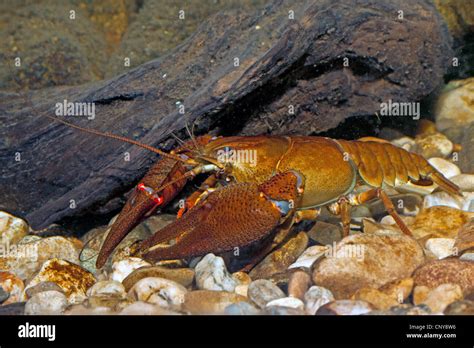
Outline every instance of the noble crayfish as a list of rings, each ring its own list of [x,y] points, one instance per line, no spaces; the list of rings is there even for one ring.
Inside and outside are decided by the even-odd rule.
[[[220,253],[248,245],[266,237],[277,227],[282,228],[266,251],[266,254],[281,241],[294,223],[307,219],[314,220],[319,216],[322,207],[327,206],[331,212],[341,217],[344,236],[348,235],[350,227],[350,208],[376,198],[381,199],[388,213],[392,216],[403,233],[410,235],[410,231],[398,214],[384,189],[388,187],[394,188],[423,186],[435,184],[443,190],[455,195],[461,195],[458,187],[446,178],[421,156],[404,150],[381,139],[368,138],[351,141],[312,136],[246,136],[214,137],[207,135],[191,138],[169,153],[116,135],[83,128],[55,118],[53,119],[83,131],[120,140],[137,145],[161,155],[161,159],[153,165],[134,190],[112,226],[100,250],[96,267],[101,268],[113,251],[125,236],[145,218],[174,199],[189,180],[204,172],[210,174],[197,190],[187,198],[178,213],[178,219],[166,226],[138,245],[137,252],[147,260],[155,262],[159,260],[177,259],[201,255],[211,252]],[[175,244],[164,246],[163,242],[175,240]]]

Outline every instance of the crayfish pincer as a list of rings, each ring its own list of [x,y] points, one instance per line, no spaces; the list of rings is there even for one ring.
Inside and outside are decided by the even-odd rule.
[[[211,253],[219,253],[243,247],[268,236],[277,227],[282,227],[268,251],[289,231],[294,222],[317,219],[322,207],[328,207],[331,213],[341,216],[344,236],[349,234],[350,208],[376,198],[380,199],[403,233],[410,235],[410,231],[398,214],[384,189],[388,187],[408,190],[423,186],[435,184],[442,190],[455,195],[461,195],[458,187],[446,178],[421,156],[404,150],[381,139],[371,138],[349,141],[313,136],[244,136],[222,137],[200,136],[183,143],[176,149],[168,153],[126,138],[83,128],[58,120],[80,130],[129,142],[160,154],[162,158],[150,169],[134,190],[114,223],[101,248],[97,261],[97,267],[101,268],[120,241],[137,225],[159,207],[163,207],[176,197],[188,181],[200,174],[208,173],[208,177],[197,190],[188,197],[178,213],[178,219],[157,232],[138,246],[139,253],[146,259],[154,262],[159,260],[183,258]],[[167,246],[161,244],[175,239],[175,244]]]

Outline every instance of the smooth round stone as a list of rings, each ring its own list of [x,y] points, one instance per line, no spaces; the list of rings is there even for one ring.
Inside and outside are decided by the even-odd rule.
[[[285,298],[281,298],[274,300],[271,301],[266,304],[266,307],[276,306],[292,308],[302,310],[304,310],[304,302],[299,299],[292,297],[283,297]]]
[[[233,293],[222,291],[200,290],[185,293],[185,300],[182,309],[193,314],[223,314],[228,306],[234,303],[245,302],[246,298],[240,295]]]
[[[161,307],[157,305],[144,302],[140,301],[137,301],[124,308],[119,314],[122,315],[179,315],[181,314]]]
[[[394,298],[382,292],[377,289],[371,288],[362,288],[357,291],[352,297],[351,299],[364,301],[369,303],[373,305],[376,309],[386,310],[390,308],[399,304],[399,302]]]
[[[122,298],[126,296],[126,292],[124,286],[120,282],[105,280],[99,281],[87,290],[87,296],[91,297],[92,296],[99,296],[106,295],[115,297]]]
[[[311,284],[311,275],[306,272],[302,270],[297,270],[290,275],[288,286],[288,292],[289,296],[297,298],[301,300],[305,297],[304,296]]]
[[[137,301],[141,301],[159,305],[160,306],[165,308],[180,309],[185,297],[187,290],[185,287],[178,283],[167,279],[154,277],[144,278],[139,281],[130,289],[129,294],[130,297]]]
[[[445,316],[446,315],[469,315],[473,316],[474,314],[474,301],[464,300],[460,300],[462,301],[456,301],[448,305],[444,311]]]
[[[250,300],[254,303],[260,308],[264,308],[268,302],[281,298],[285,297],[285,293],[279,288],[270,281],[265,279],[260,279],[254,281],[250,283],[248,290],[248,296]]]
[[[122,282],[124,286],[126,291],[129,291],[134,284],[140,280],[144,278],[153,277],[163,278],[171,280],[176,282],[186,287],[190,287],[193,281],[195,273],[193,269],[189,268],[174,268],[172,269],[159,266],[145,266],[139,268],[135,270],[126,277]]]
[[[263,313],[263,314],[270,315],[274,315],[278,316],[282,315],[286,316],[305,315],[306,313],[301,309],[288,307],[276,306],[269,306],[271,307],[266,307]]]
[[[68,301],[65,295],[61,292],[52,290],[36,293],[33,297],[28,300],[25,306],[25,315],[53,315],[62,314],[65,310],[68,305]]]
[[[195,267],[195,278],[198,289],[205,290],[224,291],[233,292],[238,283],[227,270],[224,261],[221,257],[218,257],[211,253],[206,255]]]
[[[472,252],[467,252],[463,254],[459,259],[465,261],[469,261],[474,262],[474,253]]]
[[[438,259],[442,259],[452,255],[456,250],[454,249],[455,239],[449,238],[429,238],[425,244],[425,248],[433,255]]]
[[[289,269],[298,268],[304,267],[310,269],[315,262],[320,258],[324,257],[325,253],[328,248],[324,246],[315,245],[308,248],[301,254],[295,262],[288,267]]]
[[[115,314],[111,308],[107,307],[87,307],[82,304],[76,304],[70,306],[65,310],[64,315],[110,315]]]
[[[450,178],[450,182],[451,181],[459,187],[461,191],[474,192],[474,174],[460,174]]]
[[[226,306],[224,313],[228,315],[256,315],[260,314],[260,311],[256,307],[251,304],[247,302],[240,302],[229,305],[227,308]]]
[[[29,231],[29,227],[27,223],[22,219],[21,219],[3,211],[0,211],[0,244],[6,245],[18,243]]]
[[[460,286],[456,284],[442,284],[429,292],[423,303],[427,305],[431,309],[433,313],[438,314],[442,314],[446,307],[450,304],[456,301],[463,299],[463,294],[462,290]]]
[[[0,315],[4,316],[11,315],[24,315],[24,310],[26,302],[15,302],[17,303],[5,304],[0,306]]]
[[[435,157],[428,159],[429,163],[444,175],[448,179],[457,175],[461,174],[461,171],[458,166],[447,160],[443,158]]]
[[[320,307],[330,302],[335,300],[335,299],[331,291],[325,288],[318,286],[313,286],[305,293],[304,298],[305,306],[305,310],[307,314],[314,315]]]
[[[415,141],[413,138],[407,137],[400,137],[402,138],[395,139],[391,141],[392,144],[396,146],[400,147],[406,150],[407,151],[411,151],[411,148],[415,145]]]
[[[135,270],[139,268],[147,266],[151,266],[151,264],[139,258],[134,257],[130,257],[113,263],[112,268],[111,280],[118,281],[116,282],[121,282],[130,274]]]
[[[436,133],[429,134],[416,137],[415,141],[415,145],[412,149],[412,151],[422,155],[422,156],[426,158],[437,157],[447,157],[453,150],[453,144],[444,134]]]
[[[342,238],[342,231],[340,227],[334,224],[329,223],[321,221],[317,221],[316,223],[307,234],[309,238],[315,242],[324,245],[332,245],[333,242],[339,242]]]
[[[364,301],[356,300],[339,300],[330,302],[322,306],[317,310],[316,315],[357,315],[366,314],[370,312],[375,309],[370,303]]]
[[[52,290],[56,291],[63,292],[62,288],[54,282],[46,281],[45,282],[41,282],[34,286],[30,287],[25,290],[26,296],[29,298],[33,297],[36,294],[45,291],[52,291]]]

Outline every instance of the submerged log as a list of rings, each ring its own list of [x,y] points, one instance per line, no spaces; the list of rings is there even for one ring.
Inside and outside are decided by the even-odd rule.
[[[359,0],[349,3],[343,0],[295,1],[275,1],[257,13],[221,12],[202,25],[187,41],[162,58],[151,61],[112,79],[73,87],[59,87],[21,93],[2,93],[0,104],[2,123],[0,131],[1,208],[25,217],[34,228],[42,228],[65,217],[86,214],[129,189],[156,159],[156,155],[131,145],[82,133],[41,116],[44,112],[54,116],[56,103],[71,102],[86,102],[95,104],[95,117],[65,118],[75,124],[126,136],[168,150],[176,144],[171,132],[186,138],[185,123],[194,124],[196,134],[211,132],[218,134],[313,134],[330,129],[350,117],[375,114],[383,101],[419,101],[433,91],[440,84],[451,57],[451,40],[438,13],[429,1],[377,0]]]

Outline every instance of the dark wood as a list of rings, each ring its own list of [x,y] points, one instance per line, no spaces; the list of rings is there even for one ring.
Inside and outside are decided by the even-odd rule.
[[[130,145],[82,133],[43,117],[42,113],[54,114],[54,104],[64,100],[96,103],[96,119],[66,118],[78,125],[127,136],[168,150],[176,143],[169,133],[185,137],[185,120],[195,124],[196,133],[212,132],[218,134],[313,134],[333,128],[349,117],[373,114],[379,110],[381,101],[419,101],[440,85],[451,56],[451,39],[438,14],[429,1],[379,0],[346,1],[322,0],[317,1],[275,1],[258,13],[221,12],[205,23],[184,43],[167,55],[142,65],[110,80],[73,87],[60,87],[17,94],[5,92],[1,94],[0,165],[2,180],[0,190],[1,208],[25,217],[34,228],[41,228],[68,216],[75,216],[97,210],[113,198],[129,189],[156,159],[156,155]],[[177,102],[184,104],[186,118],[178,113]],[[288,105],[295,105],[295,115],[288,114]],[[124,161],[124,152],[130,152],[131,162]],[[349,58],[349,67],[343,67],[343,57]],[[78,206],[74,209],[69,208],[71,198]],[[295,20],[289,19],[289,10],[294,10]],[[403,10],[404,20],[398,19],[398,10]],[[234,58],[239,58],[240,66],[234,67]],[[21,161],[15,161],[16,152],[21,153]]]

